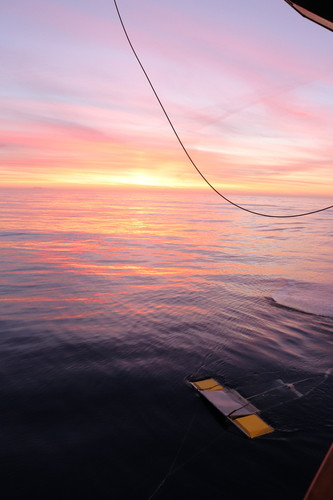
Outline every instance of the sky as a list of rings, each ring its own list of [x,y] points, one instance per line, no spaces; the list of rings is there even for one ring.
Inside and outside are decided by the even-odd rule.
[[[198,167],[211,183],[225,193],[316,195],[331,196],[333,176],[333,78],[332,55],[333,33],[300,16],[283,0],[177,0],[118,0],[118,6],[133,44],[181,139]],[[0,98],[1,102],[0,125],[0,181],[2,186],[151,186],[187,189],[207,187],[184,154],[124,36],[113,1],[97,0],[2,0],[0,8]]]

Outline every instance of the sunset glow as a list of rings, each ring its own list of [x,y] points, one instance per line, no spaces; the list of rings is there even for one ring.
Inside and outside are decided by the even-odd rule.
[[[333,151],[331,138],[333,127],[333,77],[331,67],[332,33],[301,17],[282,0],[266,1],[207,2],[171,1],[162,5],[152,1],[119,0],[118,4],[129,33],[147,71],[183,142],[203,174],[218,188],[227,192],[247,193],[331,195]],[[208,189],[180,147],[125,38],[112,2],[27,0],[22,4],[6,2],[1,8],[2,73],[0,101],[1,105],[1,160],[0,181],[3,186],[136,186]]]

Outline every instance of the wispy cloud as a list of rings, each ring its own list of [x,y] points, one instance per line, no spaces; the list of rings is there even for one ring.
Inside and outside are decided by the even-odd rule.
[[[327,194],[333,154],[330,135],[333,123],[332,73],[329,69],[328,35],[310,24],[300,24],[282,2],[269,5],[263,0],[252,3],[243,2],[241,11],[233,3],[215,2],[200,4],[170,2],[162,5],[151,0],[146,2],[123,0],[121,7],[128,29],[161,99],[185,145],[208,177],[225,188],[236,186],[242,191],[260,189],[285,189],[285,183],[290,183],[291,189],[310,184]],[[187,186],[201,185],[201,181],[187,160],[130,50],[111,4],[103,0],[97,4],[81,1],[27,0],[23,3],[7,2],[2,7],[0,50],[2,62],[2,81],[0,86],[2,182],[9,183],[145,183],[154,185]],[[260,16],[252,11],[255,6],[260,12]]]

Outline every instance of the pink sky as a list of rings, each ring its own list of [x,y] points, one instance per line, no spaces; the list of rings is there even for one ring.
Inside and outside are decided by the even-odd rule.
[[[189,1],[117,0],[129,33],[147,71],[183,142],[206,177],[225,192],[307,194],[332,195],[333,70],[331,65],[333,34],[300,16],[282,0]],[[178,144],[124,37],[112,2],[83,0],[26,0],[22,2],[6,2],[1,7],[1,126],[1,164],[0,177],[2,185],[109,185],[136,184],[175,187],[205,187]]]

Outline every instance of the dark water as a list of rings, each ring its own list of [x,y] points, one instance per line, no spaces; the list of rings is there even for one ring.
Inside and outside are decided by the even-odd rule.
[[[276,220],[252,217],[224,204],[209,193],[201,195],[114,191],[6,190],[1,195],[1,262],[0,413],[1,497],[5,499],[116,499],[141,500],[198,499],[229,500],[248,498],[279,500],[301,500],[332,440],[333,382],[332,253],[333,241],[333,211],[302,219]],[[187,377],[212,375],[254,400],[276,432],[252,441],[218,417],[186,384]],[[251,201],[256,209],[287,211],[288,202],[276,199]],[[309,202],[293,200],[292,208],[309,208]]]

